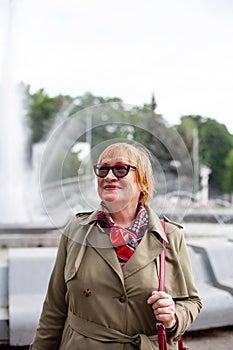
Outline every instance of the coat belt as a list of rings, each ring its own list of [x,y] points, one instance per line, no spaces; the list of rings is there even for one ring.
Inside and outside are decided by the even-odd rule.
[[[150,335],[150,336],[143,334],[137,334],[130,336],[119,331],[114,329],[103,326],[91,321],[86,320],[75,315],[70,311],[68,314],[68,322],[72,329],[84,336],[101,342],[106,342],[127,343],[131,343],[135,345],[138,345],[139,349],[144,350],[153,350],[152,342],[158,341],[158,335]]]

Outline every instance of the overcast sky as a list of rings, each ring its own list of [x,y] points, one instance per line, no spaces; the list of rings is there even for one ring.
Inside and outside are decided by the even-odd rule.
[[[88,91],[95,95],[106,97],[121,97],[125,103],[140,105],[150,102],[153,92],[158,105],[157,112],[162,114],[171,124],[178,122],[182,115],[199,114],[205,117],[213,118],[226,125],[229,131],[233,134],[233,0],[225,0],[94,0],[12,0],[13,30],[13,63],[14,73],[17,79],[31,85],[33,91],[44,88],[49,95],[68,94],[75,97]],[[2,65],[7,39],[7,24],[9,0],[0,0],[0,56]]]

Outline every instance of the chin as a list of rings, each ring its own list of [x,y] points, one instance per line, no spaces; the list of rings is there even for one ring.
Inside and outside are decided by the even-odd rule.
[[[107,204],[108,203],[112,203],[110,204],[114,203],[117,204],[119,201],[117,197],[115,196],[103,196],[102,195],[101,200]]]
[[[123,201],[116,200],[116,198],[112,199],[108,198],[102,198],[103,202],[104,202],[111,212],[116,212],[124,210],[124,208],[126,208],[129,203],[129,201],[121,200]]]

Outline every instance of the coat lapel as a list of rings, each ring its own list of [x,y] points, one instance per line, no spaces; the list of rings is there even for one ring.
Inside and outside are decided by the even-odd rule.
[[[86,231],[92,226],[90,230],[86,239],[86,244],[94,249],[104,260],[115,272],[119,277],[123,285],[124,283],[122,270],[120,265],[116,254],[112,246],[109,236],[105,233],[100,231],[100,229],[96,226],[96,222],[98,213],[98,209],[90,214],[80,219],[79,223],[84,227],[87,227]]]
[[[115,272],[119,277],[123,284],[123,276],[122,269],[119,263],[115,250],[114,250],[108,234],[100,232],[100,230],[95,226],[94,226],[89,235],[87,240],[87,244],[91,246],[107,263]]]
[[[164,248],[160,241],[160,237],[167,242],[167,237],[164,231],[160,220],[158,216],[147,206],[146,208],[149,216],[149,227],[142,240],[133,254],[126,264],[123,269],[123,273],[125,278],[129,277],[131,275],[148,264],[152,261],[156,260]]]
[[[94,225],[88,236],[87,240],[87,244],[93,247],[96,251],[108,264],[115,272],[118,276],[124,285],[124,279],[141,269],[159,256],[163,249],[164,249],[162,244],[159,239],[160,237],[167,242],[167,237],[163,230],[159,217],[153,213],[150,207],[146,207],[149,215],[149,227],[148,229],[134,253],[122,269],[120,265],[116,254],[113,248],[108,235],[104,233],[101,233],[99,229]],[[82,224],[85,225],[89,224],[95,221],[97,216],[97,211],[91,214],[87,219],[82,220]]]
[[[115,250],[112,248],[104,249],[106,248],[95,248],[96,251],[114,271],[118,276],[124,286],[124,278],[123,274],[122,269],[118,260]]]
[[[163,249],[163,245],[162,244],[159,240],[154,234],[153,232],[149,231],[147,231],[144,236],[134,253],[123,268],[122,270],[124,275],[124,278],[127,278],[153,261],[159,256]]]

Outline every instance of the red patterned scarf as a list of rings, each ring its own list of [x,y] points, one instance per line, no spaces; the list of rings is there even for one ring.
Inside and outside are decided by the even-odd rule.
[[[110,235],[110,239],[114,248],[115,248],[119,261],[122,267],[123,267],[130,257],[131,257],[141,240],[148,227],[148,214],[144,206],[140,205],[138,209],[137,216],[133,223],[130,227],[125,228],[113,224],[106,215],[104,211],[99,211],[97,221],[97,226],[103,230]]]

